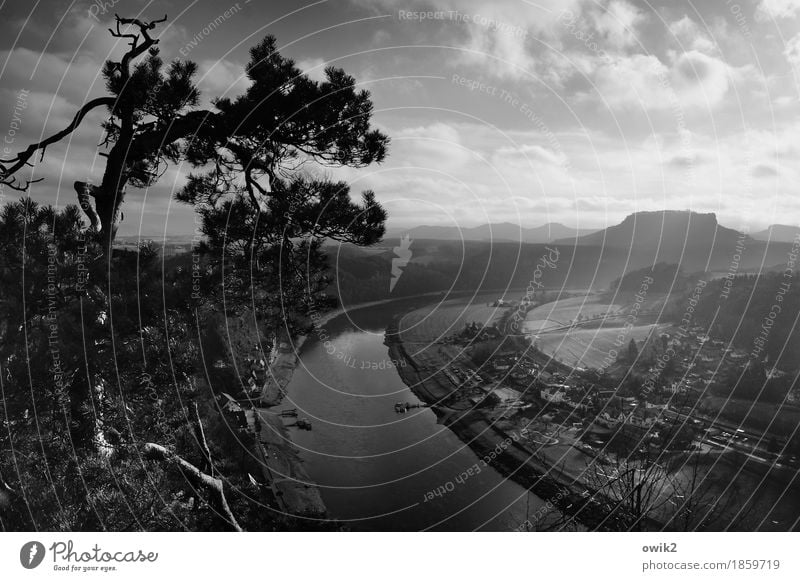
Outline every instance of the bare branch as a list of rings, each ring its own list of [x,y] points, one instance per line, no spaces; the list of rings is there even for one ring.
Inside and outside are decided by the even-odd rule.
[[[244,532],[232,512],[225,496],[222,480],[208,475],[201,471],[195,466],[163,446],[153,443],[145,443],[144,448],[145,456],[151,459],[160,460],[179,468],[189,478],[192,483],[209,491],[223,515],[233,529],[239,532]]]
[[[13,175],[22,168],[28,165],[29,160],[37,151],[41,150],[43,157],[45,148],[50,145],[59,141],[74,131],[80,124],[86,115],[92,110],[98,107],[103,106],[113,107],[116,100],[112,97],[100,97],[92,100],[83,105],[78,111],[69,125],[62,130],[39,142],[30,145],[22,152],[13,158],[5,160],[0,160],[0,164],[4,166],[1,171],[0,176],[0,182],[10,186],[13,181]],[[28,182],[28,185],[36,182]]]
[[[205,434],[199,412],[197,402],[194,402],[195,422],[194,431],[203,456],[205,466],[202,468],[205,470],[213,477],[215,477],[215,471],[209,446]]]

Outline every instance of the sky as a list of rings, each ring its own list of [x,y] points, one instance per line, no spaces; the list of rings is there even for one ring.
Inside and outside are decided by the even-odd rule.
[[[389,212],[389,228],[431,224],[469,227],[489,222],[513,222],[529,228],[553,221],[580,228],[598,228],[617,223],[635,211],[670,209],[714,212],[727,227],[756,230],[774,223],[800,225],[798,83],[800,68],[800,0],[660,0],[380,0],[143,2],[135,0],[0,2],[0,132],[12,152],[68,125],[78,106],[106,92],[100,70],[104,59],[121,55],[126,45],[108,34],[114,13],[146,19],[169,18],[156,32],[163,59],[191,59],[199,64],[199,84],[206,107],[214,96],[236,96],[248,86],[243,69],[250,47],[267,34],[276,36],[280,50],[313,78],[320,78],[327,64],[343,68],[373,95],[375,125],[392,138],[387,161],[363,169],[306,167],[305,171],[348,181],[354,194],[371,188]],[[70,138],[47,149],[44,159],[23,177],[45,178],[29,190],[35,200],[60,206],[75,202],[74,180],[100,181],[104,159],[98,155],[103,113],[91,114]],[[158,183],[145,191],[128,187],[119,235],[193,234],[196,225],[192,209],[172,199],[191,167],[171,166]],[[6,189],[6,199],[19,195]]]

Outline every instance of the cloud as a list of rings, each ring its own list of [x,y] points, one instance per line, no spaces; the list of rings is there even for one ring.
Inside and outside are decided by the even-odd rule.
[[[660,108],[666,106],[663,94],[662,79],[669,78],[669,70],[656,56],[636,54],[629,57],[617,59],[611,63],[600,61],[599,65],[594,74],[594,80],[599,97],[611,106],[625,108],[631,106],[638,106],[644,108],[656,107]]]
[[[102,62],[86,55],[67,58],[51,53],[43,53],[20,47],[9,51],[0,51],[0,62],[7,63],[3,72],[3,86],[18,90],[22,89],[55,94],[79,106],[91,98],[105,94],[104,80],[100,72]]]
[[[682,50],[690,49],[706,53],[711,53],[716,48],[716,44],[709,38],[708,34],[699,27],[687,14],[680,19],[669,24],[669,31],[678,43]]]
[[[611,62],[601,61],[593,76],[598,95],[583,94],[578,96],[580,100],[593,100],[599,97],[614,109],[639,108],[646,110],[661,110],[689,108],[710,108],[719,104],[728,92],[731,84],[731,76],[736,72],[723,61],[694,50],[672,55],[666,63],[653,54],[637,54],[618,58]]]
[[[208,106],[211,99],[222,96],[234,98],[244,93],[251,83],[245,73],[245,69],[243,65],[223,59],[213,60],[202,60],[198,65],[197,83],[201,93],[202,105]]]
[[[787,41],[783,54],[789,64],[796,69],[800,70],[800,34],[797,34]]]
[[[636,7],[623,0],[611,0],[604,9],[592,11],[592,17],[595,27],[605,42],[615,48],[619,49],[639,44],[637,32],[637,26],[645,20],[645,14]]]
[[[694,152],[680,153],[670,158],[667,163],[670,167],[681,169],[687,169],[695,167],[695,166],[704,162],[705,158]]]
[[[310,78],[315,81],[322,82],[326,80],[325,70],[326,62],[323,58],[310,58],[301,60],[296,63],[297,67]]]
[[[460,47],[465,50],[459,54],[458,59],[461,63],[482,68],[494,76],[502,78],[520,79],[533,76],[536,61],[528,50],[526,40],[527,35],[523,29],[516,30],[503,28],[495,28],[474,24],[469,27],[469,40]]]
[[[464,166],[475,159],[474,154],[463,144],[461,134],[457,126],[440,122],[429,125],[405,128],[391,134],[393,139],[392,158],[396,160],[402,165],[414,168],[427,169],[448,174],[460,174]]]
[[[773,177],[778,175],[778,171],[775,167],[771,165],[760,164],[753,167],[752,174],[755,177],[762,178],[766,178]]]
[[[800,10],[800,0],[761,0],[756,9],[755,16],[757,20],[769,20],[777,18],[781,19],[794,18]]]
[[[524,164],[530,164],[534,161],[556,166],[562,166],[567,162],[566,157],[563,152],[557,152],[543,146],[534,144],[526,144],[518,147],[502,147],[497,150],[496,155],[503,158]]]
[[[435,44],[460,49],[451,53],[447,64],[459,67],[479,67],[486,73],[496,77],[511,80],[529,79],[536,73],[535,68],[538,63],[534,55],[539,40],[557,41],[564,29],[556,23],[560,14],[566,10],[576,10],[582,0],[539,0],[535,3],[521,3],[517,0],[352,0],[356,3],[374,10],[393,11],[399,24],[421,30],[435,30]],[[439,17],[427,21],[400,16],[401,10],[403,14],[416,11],[434,11],[439,13]]]
[[[729,85],[730,68],[725,62],[697,51],[689,51],[680,55],[673,64],[671,71],[671,79],[681,102],[686,105],[713,106],[720,102],[728,91]]]

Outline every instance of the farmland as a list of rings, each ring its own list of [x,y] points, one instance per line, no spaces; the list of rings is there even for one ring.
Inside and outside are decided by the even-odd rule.
[[[615,352],[621,352],[632,339],[639,343],[645,340],[653,329],[665,328],[665,325],[650,324],[637,326],[627,329],[620,327],[615,328],[585,329],[576,328],[567,330],[541,334],[536,343],[539,350],[549,356],[573,367],[592,368],[600,368],[608,365],[609,361],[615,360]]]
[[[620,313],[620,306],[603,302],[599,297],[587,296],[562,299],[537,307],[528,312],[523,328],[525,333],[531,334],[567,326],[571,324],[580,317],[582,320],[607,317]]]
[[[581,297],[572,297],[544,304],[528,312],[523,329],[542,353],[573,367],[596,368],[608,366],[610,362],[615,360],[617,352],[625,348],[632,339],[641,344],[654,329],[665,329],[667,325],[654,324],[651,317],[645,315],[645,307],[652,308],[652,304],[645,304],[638,312],[632,309],[634,304],[631,300],[624,304],[613,304],[601,296],[586,295]]]
[[[465,324],[475,322],[481,326],[490,325],[501,317],[507,308],[490,306],[488,297],[475,297],[471,299],[454,299],[426,306],[407,313],[402,319],[400,325],[400,330],[407,341],[422,342],[431,342],[442,339],[446,336],[463,330]]]

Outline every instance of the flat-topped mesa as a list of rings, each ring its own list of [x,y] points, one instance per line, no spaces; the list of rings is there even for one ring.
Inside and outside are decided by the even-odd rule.
[[[557,240],[555,244],[587,246],[601,246],[617,248],[632,248],[636,251],[658,250],[659,254],[666,249],[678,249],[685,248],[687,252],[699,252],[708,253],[714,247],[733,247],[742,234],[719,224],[715,213],[705,213],[665,210],[666,211],[638,212],[627,216],[621,223],[591,234],[574,239],[570,238]]]

